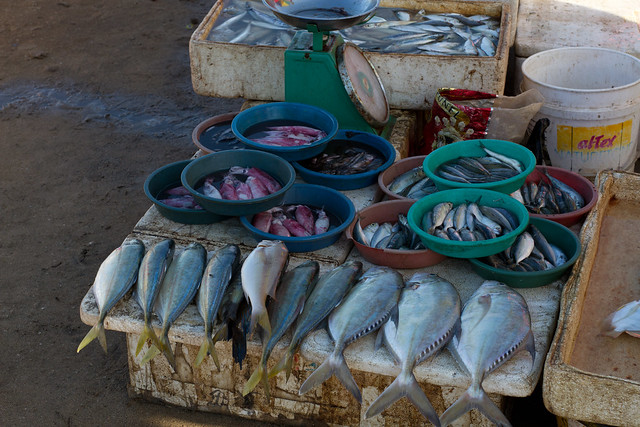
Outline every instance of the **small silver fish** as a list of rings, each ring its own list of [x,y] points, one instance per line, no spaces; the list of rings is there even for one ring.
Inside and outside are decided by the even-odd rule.
[[[602,323],[602,334],[615,338],[624,332],[635,337],[640,338],[640,300],[632,301],[624,305],[606,317]]]

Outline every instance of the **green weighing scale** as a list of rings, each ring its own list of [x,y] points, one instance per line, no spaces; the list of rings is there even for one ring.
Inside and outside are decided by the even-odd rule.
[[[340,35],[330,31],[343,29],[357,24],[371,17],[379,4],[379,0],[263,0],[263,2],[282,21],[302,30],[297,32],[285,53],[285,100],[317,106],[330,112],[335,116],[341,129],[350,129],[374,133],[388,139],[395,121],[391,115],[385,91],[375,69],[356,45],[345,41]]]

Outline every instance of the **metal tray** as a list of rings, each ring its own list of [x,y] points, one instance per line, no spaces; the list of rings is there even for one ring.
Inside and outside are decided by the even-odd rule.
[[[275,15],[283,21],[295,27],[306,30],[309,25],[315,25],[319,31],[329,31],[347,28],[357,24],[372,16],[379,4],[379,0],[324,0],[320,3],[316,0],[295,0],[291,1],[271,0],[262,0],[264,5],[271,9]]]

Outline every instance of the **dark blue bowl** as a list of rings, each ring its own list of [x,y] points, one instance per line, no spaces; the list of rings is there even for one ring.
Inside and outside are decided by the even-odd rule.
[[[293,184],[296,176],[293,168],[287,161],[276,155],[261,151],[243,149],[222,151],[203,156],[194,160],[184,168],[181,177],[182,183],[204,209],[219,215],[236,216],[251,215],[281,204],[283,198],[285,194]],[[278,191],[264,197],[247,200],[232,200],[218,199],[206,196],[195,189],[206,176],[219,171],[225,171],[233,166],[250,167],[259,168],[270,175],[279,182],[282,188]]]
[[[233,132],[239,140],[251,148],[272,153],[290,161],[306,159],[314,156],[322,152],[327,144],[335,135],[338,130],[338,121],[333,115],[321,108],[305,104],[285,102],[276,102],[254,106],[239,113],[233,120],[231,126]],[[276,122],[298,124],[307,126],[322,130],[328,135],[324,138],[307,145],[291,147],[274,146],[257,143],[245,137],[246,131],[255,126],[259,127],[266,122]]]
[[[305,182],[322,185],[340,190],[351,190],[366,187],[377,182],[378,174],[382,172],[392,165],[395,160],[396,152],[392,144],[380,136],[370,133],[352,130],[340,130],[323,151],[330,151],[333,144],[347,144],[354,143],[372,148],[382,154],[385,160],[381,166],[374,170],[362,173],[347,175],[335,175],[320,173],[307,168],[298,162],[292,162],[293,166]]]
[[[219,215],[203,209],[191,209],[172,207],[161,202],[156,198],[161,192],[169,188],[181,185],[181,175],[183,170],[192,160],[185,160],[166,165],[156,170],[147,177],[144,184],[144,191],[146,195],[154,204],[161,215],[168,219],[179,223],[190,224],[206,224],[218,222],[228,218],[227,216]]]
[[[285,237],[263,232],[252,225],[253,215],[241,217],[240,222],[253,236],[258,242],[265,239],[272,240],[280,240],[284,242],[290,252],[311,252],[328,246],[336,242],[355,217],[355,208],[350,199],[338,191],[322,186],[307,184],[294,184],[284,197],[281,204],[303,204],[324,209],[332,220],[332,224],[327,232],[317,235],[305,237]]]

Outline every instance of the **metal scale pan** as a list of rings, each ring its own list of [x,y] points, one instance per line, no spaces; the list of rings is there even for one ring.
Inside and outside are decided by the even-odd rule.
[[[373,15],[379,4],[379,0],[263,0],[264,4],[281,20],[297,28],[307,30],[309,25],[315,25],[318,31],[322,32],[345,29],[364,21]]]

